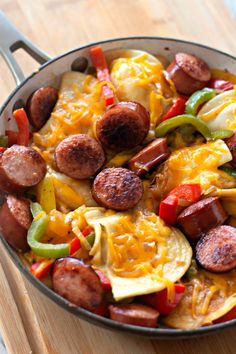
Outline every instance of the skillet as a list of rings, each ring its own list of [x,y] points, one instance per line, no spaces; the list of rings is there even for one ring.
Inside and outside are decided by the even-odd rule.
[[[138,49],[163,56],[170,61],[176,53],[180,51],[194,54],[204,59],[211,67],[223,70],[227,69],[231,72],[236,72],[236,57],[215,49],[195,43],[171,38],[151,37],[133,37],[109,39],[105,41],[93,43],[77,48],[53,58],[51,58],[45,53],[33,44],[12,25],[4,14],[0,10],[0,52],[10,68],[16,82],[16,87],[2,106],[0,112],[0,132],[4,132],[6,120],[12,115],[12,111],[16,108],[16,103],[20,100],[26,101],[30,94],[41,86],[59,86],[61,74],[71,69],[73,62],[80,57],[84,57],[88,59],[90,66],[89,52],[89,48],[96,45],[102,45],[103,51],[121,48]],[[212,334],[216,332],[236,325],[236,319],[231,321],[219,324],[188,330],[164,328],[147,328],[118,323],[106,318],[101,317],[73,305],[66,300],[55,293],[32,275],[20,259],[18,254],[12,249],[0,234],[0,239],[11,258],[17,267],[32,284],[40,291],[53,301],[68,311],[82,319],[104,328],[156,339],[177,339],[204,336],[202,335]],[[25,78],[21,69],[13,56],[13,52],[20,48],[23,49],[41,65],[38,70],[32,73],[29,77]],[[10,129],[15,126],[9,126]]]

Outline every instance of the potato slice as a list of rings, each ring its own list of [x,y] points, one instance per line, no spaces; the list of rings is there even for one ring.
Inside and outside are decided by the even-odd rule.
[[[184,329],[190,329],[205,325],[208,325],[231,310],[236,304],[236,272],[235,270],[228,273],[220,274],[215,274],[200,270],[199,270],[196,277],[193,278],[190,282],[186,283],[186,291],[184,296],[178,306],[173,311],[171,314],[163,319],[164,323],[170,327]]]
[[[173,291],[173,284],[183,276],[189,267],[192,257],[192,250],[185,236],[177,229],[167,227],[159,217],[153,213],[145,214],[140,211],[119,213],[107,212],[101,208],[90,208],[84,215],[89,225],[93,226],[96,234],[95,242],[90,254],[93,257],[92,264],[103,270],[111,281],[113,296],[118,301],[122,299],[139,295],[147,294],[161,290],[167,287]]]

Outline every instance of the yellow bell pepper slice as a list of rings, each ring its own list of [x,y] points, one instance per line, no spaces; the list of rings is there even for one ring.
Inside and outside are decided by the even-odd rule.
[[[83,197],[73,190],[70,186],[63,182],[53,176],[52,175],[53,183],[55,190],[56,197],[58,201],[63,203],[72,209],[78,208],[80,206],[84,203],[84,201]]]
[[[53,183],[52,178],[50,175],[46,175],[42,181],[41,181],[37,187],[37,199],[43,210],[48,214],[51,210],[56,209],[56,203],[54,187]]]
[[[58,236],[59,238],[64,237],[66,237],[68,239],[74,237],[72,236],[74,235],[70,236],[71,226],[70,222],[66,222],[66,215],[56,210],[54,210],[50,212],[49,217],[49,222],[48,226],[47,233],[49,236],[54,237]]]

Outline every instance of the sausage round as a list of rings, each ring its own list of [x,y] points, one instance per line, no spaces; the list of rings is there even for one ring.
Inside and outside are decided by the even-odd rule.
[[[53,290],[60,295],[65,298],[72,303],[78,306],[86,309],[91,311],[95,310],[98,306],[102,304],[103,298],[103,289],[100,281],[97,275],[93,269],[88,265],[87,265],[81,260],[77,258],[69,257],[64,257],[56,260],[53,268],[52,279]]]
[[[143,149],[140,151],[134,156],[132,158],[128,163],[128,165],[129,169],[136,173],[138,176],[142,176],[149,172],[152,168],[156,166],[165,160],[169,155],[169,150],[167,144],[167,139],[165,138],[158,138],[160,139],[156,139],[150,143]]]
[[[236,131],[234,131],[234,134],[229,138],[225,139],[225,143],[226,143],[232,155],[232,161],[230,161],[230,163],[235,169],[236,167]]]
[[[198,241],[196,248],[196,258],[202,267],[211,272],[219,273],[229,271],[236,267],[236,228],[227,225],[223,225],[212,229]]]
[[[211,197],[204,199],[197,202],[188,207],[178,216],[177,221],[183,231],[188,238],[192,239],[196,239],[200,237],[204,233],[208,232],[212,228],[221,225],[226,220],[227,216],[219,200],[219,198],[215,197]]]
[[[142,196],[143,192],[143,187],[142,182],[137,175],[136,175],[131,171],[127,169],[118,167],[120,168],[109,168],[105,169],[98,174],[95,179],[92,188],[92,195],[96,202],[100,205],[107,208],[118,210],[125,210],[134,207],[138,203]]]
[[[177,53],[173,62],[168,66],[167,70],[169,78],[173,81],[178,92],[186,95],[190,95],[197,90],[199,90],[206,86],[207,82],[211,79],[211,73],[209,68],[207,64],[201,59],[193,55],[185,53]]]
[[[1,157],[0,166],[0,188],[4,191],[9,192],[21,190],[30,187],[37,185],[43,178],[46,173],[46,164],[44,160],[38,152],[32,148],[18,145],[14,145],[5,151]]]
[[[96,126],[96,133],[98,138],[103,145],[112,150],[120,151],[132,148],[136,146],[142,142],[147,134],[149,129],[150,123],[150,116],[146,109],[140,104],[135,102],[120,102],[109,110],[97,121]]]
[[[93,138],[85,134],[76,134],[68,137],[59,143],[55,151],[55,160],[59,171],[70,177],[77,179],[84,179],[92,176],[101,168],[105,161],[105,156],[102,148],[100,144]]]
[[[115,321],[128,324],[139,326],[155,328],[157,327],[157,322],[159,315],[158,311],[147,306],[140,304],[130,304],[126,305],[110,305],[109,308],[110,318]]]
[[[26,105],[26,107],[29,119],[31,124],[34,128],[39,129],[44,125],[49,118],[52,111],[57,101],[58,97],[58,90],[52,87],[42,87],[35,91],[28,99]]]
[[[4,237],[11,246],[15,249],[19,251],[26,252],[29,248],[27,241],[27,232],[29,228],[32,221],[32,217],[30,209],[30,205],[28,200],[22,198],[18,198],[13,195],[8,195],[5,201],[0,209],[0,228],[2,233]]]

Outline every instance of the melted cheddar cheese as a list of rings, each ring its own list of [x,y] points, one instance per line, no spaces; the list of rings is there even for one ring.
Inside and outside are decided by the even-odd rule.
[[[117,230],[108,234],[108,240],[110,251],[110,257],[108,261],[111,265],[112,271],[117,275],[124,277],[138,277],[150,273],[162,275],[162,265],[168,261],[167,252],[168,254],[166,238],[171,234],[171,229],[165,226],[161,220],[154,214],[144,216],[140,211],[138,217],[132,221],[133,216],[129,215],[125,215],[120,218],[120,223],[117,227]]]

